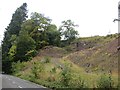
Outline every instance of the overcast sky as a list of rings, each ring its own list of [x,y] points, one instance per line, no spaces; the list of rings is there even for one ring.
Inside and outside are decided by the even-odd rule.
[[[77,29],[81,37],[85,37],[97,35],[106,35],[109,33],[117,33],[118,31],[118,24],[117,22],[115,23],[112,22],[114,18],[118,18],[118,11],[117,9],[119,0],[1,0],[0,5],[0,40],[2,40],[5,29],[8,25],[9,24],[12,17],[12,15],[18,7],[22,5],[25,1],[28,5],[28,8],[27,6],[28,11],[28,15],[30,15],[31,12],[36,12],[41,13],[48,17],[52,19],[53,22],[51,23],[54,23],[59,27],[61,23],[61,21],[65,20],[70,19],[76,23],[74,24],[78,24],[79,26]]]

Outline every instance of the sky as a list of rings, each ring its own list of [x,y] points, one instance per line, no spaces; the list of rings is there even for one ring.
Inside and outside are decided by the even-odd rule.
[[[58,28],[60,26],[62,21],[70,19],[76,24],[80,26],[75,29],[78,30],[80,38],[81,37],[86,37],[98,35],[103,36],[109,34],[113,34],[118,32],[118,24],[116,21],[114,24],[113,20],[116,18],[118,18],[118,4],[119,0],[1,0],[0,5],[0,40],[4,39],[3,38],[4,33],[5,29],[8,25],[9,24],[11,19],[12,19],[12,15],[18,7],[19,7],[24,3],[26,2],[28,6],[27,8],[28,10],[28,14],[30,17],[31,12],[36,12],[44,14],[45,16],[50,18],[51,20],[52,18],[52,23],[56,24]]]

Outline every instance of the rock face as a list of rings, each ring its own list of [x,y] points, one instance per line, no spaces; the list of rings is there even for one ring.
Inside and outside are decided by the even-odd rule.
[[[82,41],[80,42],[72,43],[72,47],[73,46],[75,50],[80,51],[86,49],[92,48],[92,47],[96,46],[96,43],[94,42],[89,42],[91,41],[88,42]]]

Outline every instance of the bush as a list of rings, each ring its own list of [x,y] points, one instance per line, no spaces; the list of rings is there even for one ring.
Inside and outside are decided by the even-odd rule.
[[[39,76],[40,72],[44,71],[44,65],[42,63],[38,62],[33,62],[33,66],[31,70],[32,74],[33,74],[32,77],[39,78],[41,78]]]
[[[108,75],[105,74],[101,75],[100,79],[98,81],[98,88],[113,88],[114,87],[114,83],[110,74]]]
[[[45,60],[44,63],[50,63],[51,59],[50,57],[45,57],[44,60]]]
[[[31,58],[37,55],[37,51],[35,50],[32,50],[28,51],[25,55],[27,56],[25,57],[29,59],[27,60],[29,60],[33,59]]]
[[[69,84],[69,87],[72,88],[77,88],[75,89],[81,90],[83,88],[88,88],[87,84],[85,83],[84,79],[81,79],[83,78],[79,75],[73,75]]]
[[[15,74],[19,72],[19,71],[23,71],[25,68],[26,64],[27,63],[23,62],[18,61],[18,62],[15,63],[14,61],[12,64],[12,73]]]
[[[52,67],[51,73],[56,73],[57,68],[55,66],[53,69]]]
[[[120,90],[120,78],[118,76],[118,82],[116,86],[118,90]]]
[[[77,83],[77,88],[87,88],[87,85],[83,79],[79,76]]]
[[[71,69],[70,68],[66,63],[65,66],[62,70],[61,73],[61,84],[65,87],[69,87],[69,84],[72,77],[71,74]]]

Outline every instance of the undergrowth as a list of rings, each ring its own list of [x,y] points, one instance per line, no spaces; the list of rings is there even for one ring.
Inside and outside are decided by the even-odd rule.
[[[101,76],[96,79],[98,81],[94,81],[95,83],[95,85],[88,80],[86,80],[86,78],[82,76],[82,72],[80,75],[80,73],[76,73],[70,68],[72,68],[70,64],[68,63],[64,63],[64,66],[62,68],[56,67],[55,66],[50,69],[50,71],[49,71],[45,69],[46,65],[52,64],[50,63],[48,64],[43,62],[37,61],[36,62],[32,62],[32,66],[30,72],[26,74],[23,74],[22,72],[26,66],[27,63],[21,62],[23,63],[19,62],[13,64],[14,69],[14,73],[13,74],[19,77],[33,82],[44,86],[52,89],[55,90],[62,88],[69,88],[69,90],[73,90],[73,88],[77,90],[80,90],[84,88],[88,88],[92,86],[92,88],[112,88],[119,87],[119,86],[115,84],[113,79],[111,75],[109,74],[110,75],[105,74],[99,75]],[[91,86],[89,86],[88,82],[89,84],[90,82]]]

